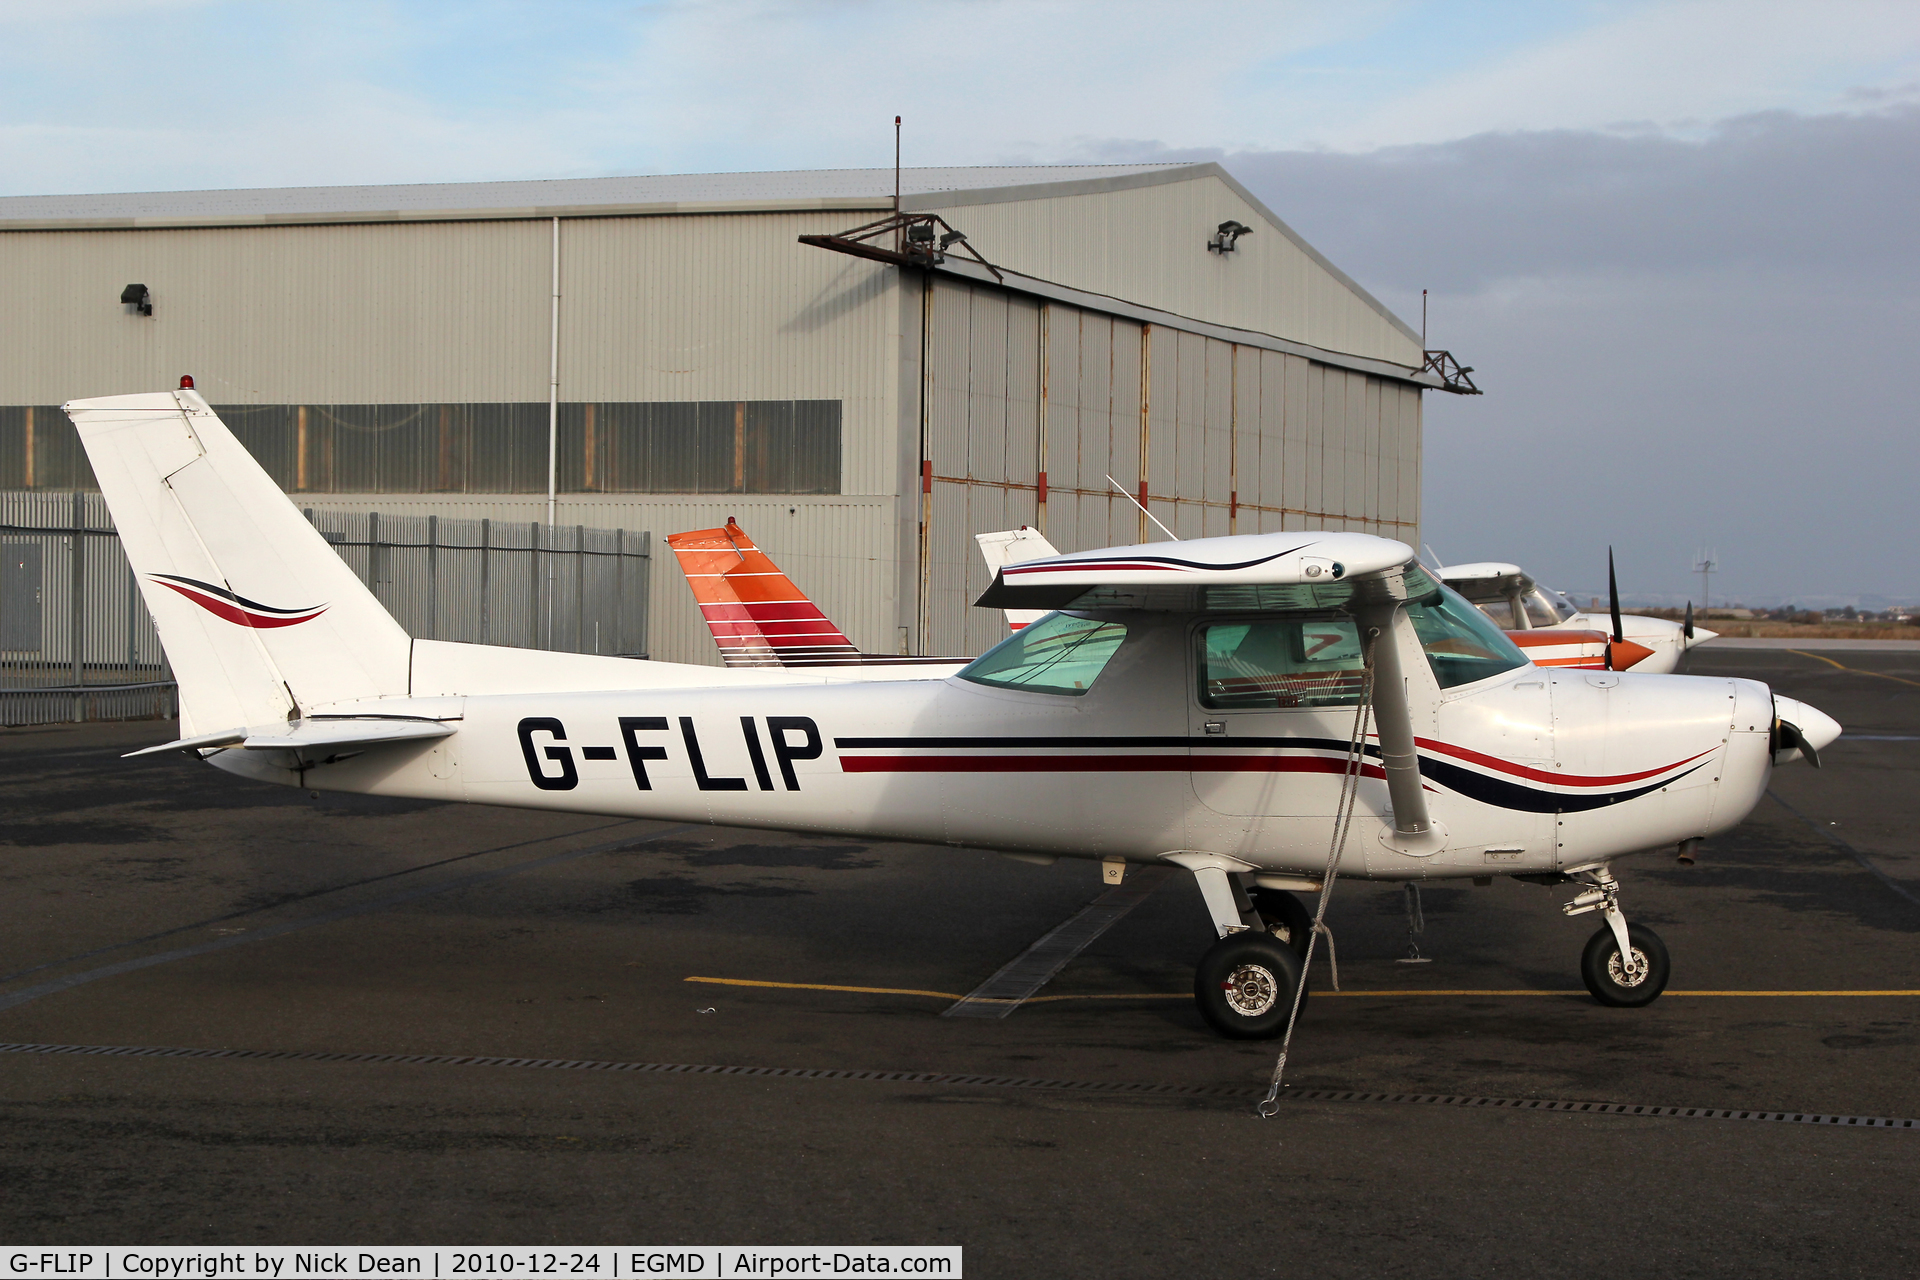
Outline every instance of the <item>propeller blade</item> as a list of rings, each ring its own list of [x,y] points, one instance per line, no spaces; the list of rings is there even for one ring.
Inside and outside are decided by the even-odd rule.
[[[1695,633],[1693,617],[1693,608],[1690,600],[1687,606],[1683,629],[1683,638],[1690,643],[1694,638]]]
[[[1623,627],[1619,595],[1615,573],[1613,549],[1609,547],[1609,598],[1612,627],[1612,639],[1614,643],[1620,643],[1624,641]]]
[[[1814,769],[1822,767],[1817,751],[1797,726],[1783,719],[1777,721],[1777,740],[1779,749],[1798,749],[1803,757]]]

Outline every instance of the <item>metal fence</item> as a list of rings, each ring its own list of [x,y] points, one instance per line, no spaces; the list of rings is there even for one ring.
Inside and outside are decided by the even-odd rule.
[[[635,657],[646,657],[649,534],[536,523],[309,511],[306,515],[410,634],[421,638]]]
[[[646,656],[650,536],[644,532],[508,522],[308,511],[306,515],[402,625],[415,637],[635,657]],[[168,717],[177,713],[175,685],[104,503],[97,493],[0,492],[0,724],[14,726],[77,721]]]

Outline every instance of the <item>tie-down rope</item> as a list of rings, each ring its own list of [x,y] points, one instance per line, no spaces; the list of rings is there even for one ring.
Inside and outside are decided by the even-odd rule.
[[[1381,632],[1373,627],[1366,634],[1363,649],[1363,679],[1342,777],[1342,788],[1330,850],[1319,899],[1276,1064],[1272,1074],[1269,1092],[1255,1109],[1263,1119],[1276,1113],[1289,1050],[1318,936],[1327,934],[1331,960],[1332,938],[1324,920],[1350,827],[1358,789],[1374,680],[1374,651]]]

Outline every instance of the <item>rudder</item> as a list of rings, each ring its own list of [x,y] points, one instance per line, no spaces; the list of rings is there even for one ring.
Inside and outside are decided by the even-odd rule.
[[[666,539],[675,554],[727,667],[842,665],[860,660],[860,651],[790,579],[762,552],[730,517],[724,527],[673,534]]]

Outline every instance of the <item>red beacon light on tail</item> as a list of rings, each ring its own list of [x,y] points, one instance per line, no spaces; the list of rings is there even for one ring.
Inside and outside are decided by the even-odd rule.
[[[182,375],[180,379],[179,389],[188,390],[195,389],[194,378],[190,375]]]

